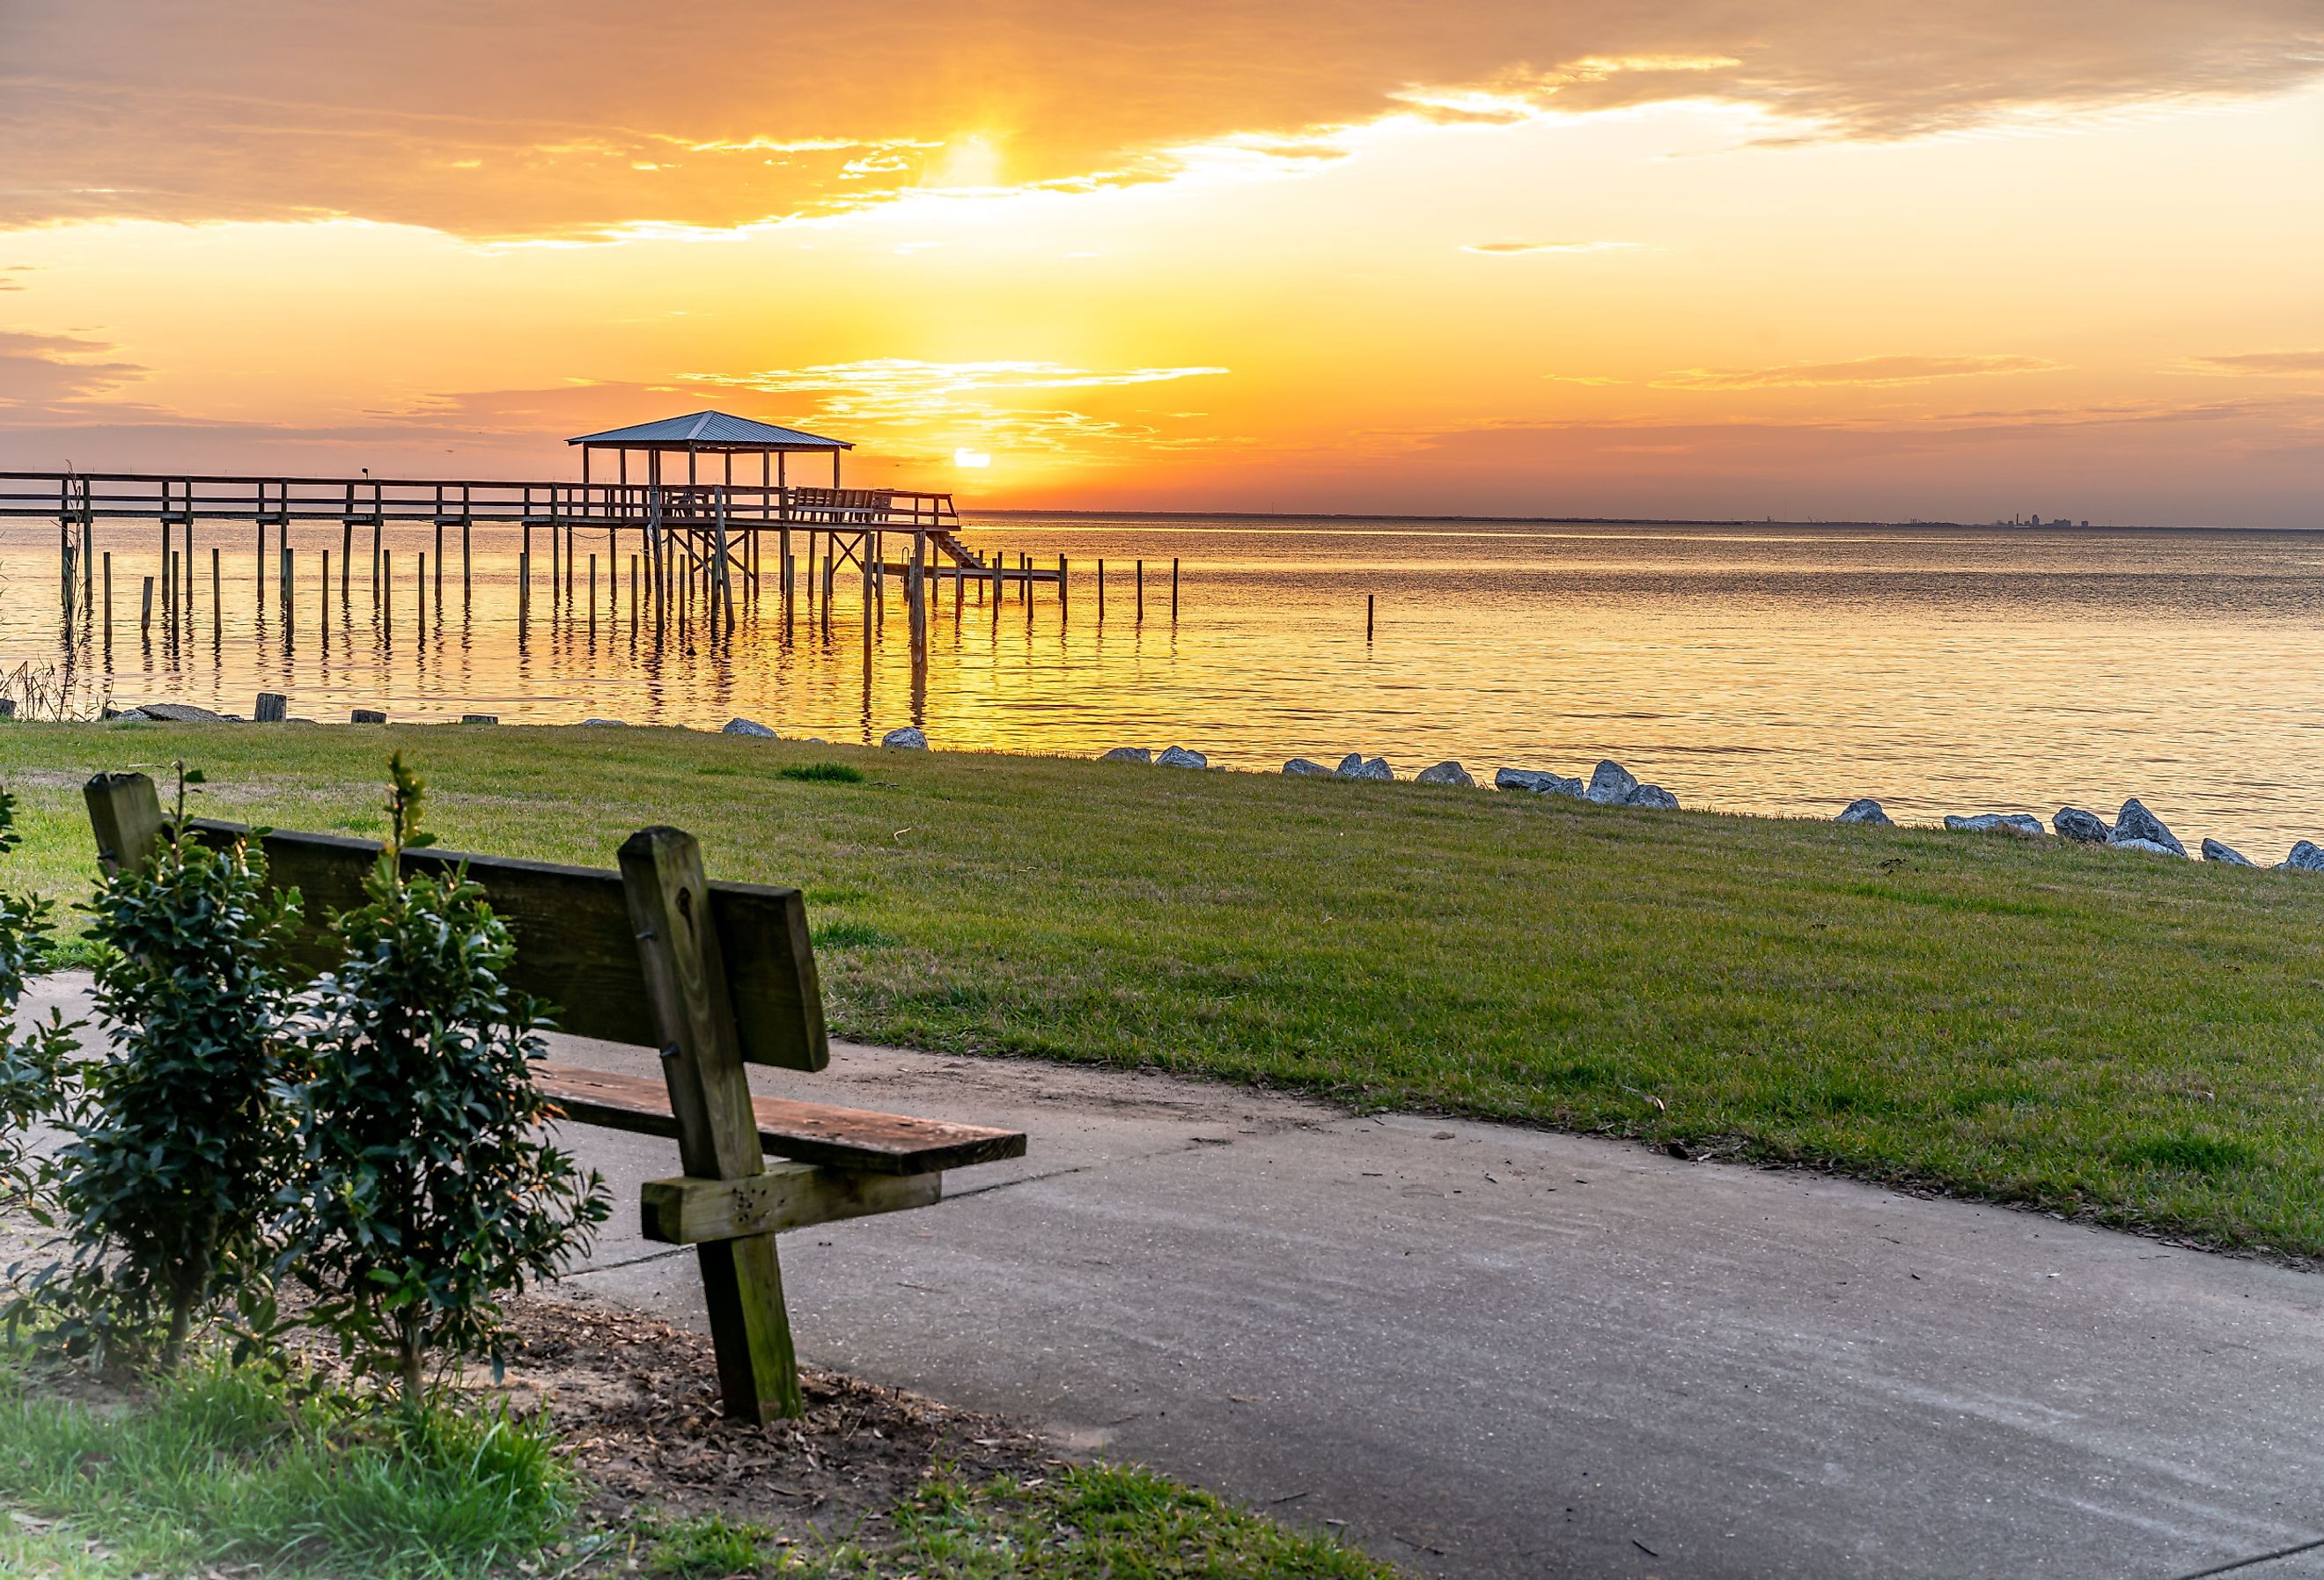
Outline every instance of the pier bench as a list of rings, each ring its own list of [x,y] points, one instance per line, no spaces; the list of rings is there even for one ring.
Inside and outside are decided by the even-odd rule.
[[[727,1416],[749,1422],[802,1410],[776,1244],[780,1231],[937,1202],[945,1170],[1024,1155],[1022,1132],[752,1095],[743,1071],[748,1062],[809,1072],[826,1067],[828,1039],[802,896],[796,889],[706,881],[696,840],[674,827],[647,827],[622,845],[614,871],[420,848],[401,855],[405,872],[448,874],[464,868],[508,925],[515,945],[510,985],[555,1005],[560,1030],[659,1050],[661,1081],[562,1063],[535,1063],[534,1083],[573,1123],[677,1140],[682,1174],[642,1186],[641,1231],[650,1242],[696,1245]],[[329,917],[363,903],[362,882],[383,847],[372,841],[314,833],[260,830],[270,883],[302,892],[302,928],[291,951],[299,966],[321,972],[343,958]],[[84,787],[101,864],[110,872],[148,858],[169,831],[154,782],[143,773],[106,773]],[[216,847],[254,836],[240,824],[189,818],[189,834]]]

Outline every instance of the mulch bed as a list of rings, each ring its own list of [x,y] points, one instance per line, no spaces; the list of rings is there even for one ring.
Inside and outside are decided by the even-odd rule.
[[[589,1513],[609,1525],[643,1515],[717,1514],[790,1529],[810,1525],[820,1537],[870,1536],[870,1528],[940,1467],[973,1482],[1004,1474],[1028,1479],[1059,1463],[1056,1446],[1019,1422],[948,1407],[917,1395],[835,1372],[802,1368],[806,1417],[754,1427],[727,1421],[718,1409],[714,1354],[707,1337],[599,1300],[530,1298],[512,1307],[514,1338],[503,1384],[492,1388],[488,1372],[470,1374],[478,1391],[506,1398],[518,1411],[544,1410],[595,1491]]]

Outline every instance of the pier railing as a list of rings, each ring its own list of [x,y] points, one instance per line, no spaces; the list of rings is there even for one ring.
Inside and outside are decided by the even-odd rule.
[[[861,529],[949,531],[960,523],[951,494],[889,488],[842,488],[730,484],[658,485],[650,484],[35,472],[0,472],[0,517],[53,519],[64,522],[112,519],[154,520],[168,524],[237,521],[276,526],[296,522],[465,523],[493,522],[639,527],[724,522],[730,531],[792,524]]]

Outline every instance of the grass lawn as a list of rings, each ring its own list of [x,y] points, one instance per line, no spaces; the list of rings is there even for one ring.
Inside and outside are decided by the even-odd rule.
[[[1360,1104],[1416,1105],[1739,1150],[2302,1254],[2324,1253],[2324,878],[2191,864],[2015,838],[1602,808],[1560,799],[1038,759],[870,752],[658,730],[14,725],[0,727],[0,779],[23,799],[26,842],[0,879],[73,898],[93,868],[78,785],[92,771],[191,761],[208,773],[206,812],[290,827],[375,834],[385,753],[401,745],[430,782],[434,826],[447,845],[604,865],[633,828],[670,822],[701,836],[712,874],[806,889],[835,1028],[846,1036],[937,1050],[1023,1054],[1175,1069],[1298,1087]]]

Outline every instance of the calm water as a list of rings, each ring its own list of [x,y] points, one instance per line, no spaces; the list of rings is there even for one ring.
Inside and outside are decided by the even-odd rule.
[[[739,713],[792,734],[859,742],[916,722],[942,747],[1090,754],[1112,745],[1185,744],[1230,766],[1274,769],[1289,754],[1384,753],[1402,774],[1450,756],[1483,776],[1504,762],[1581,773],[1609,755],[1699,808],[1826,815],[1857,794],[1878,795],[1900,819],[1932,821],[1945,811],[2115,806],[2135,792],[2190,841],[2212,833],[2274,861],[2295,837],[2324,837],[2324,533],[2146,532],[990,516],[971,526],[971,541],[1075,567],[1069,620],[1043,588],[1033,610],[940,607],[925,679],[916,685],[899,596],[865,661],[860,605],[844,576],[828,634],[803,611],[788,635],[770,595],[725,644],[632,637],[625,603],[552,600],[541,573],[528,628],[518,630],[513,531],[479,533],[474,594],[464,605],[456,573],[416,627],[413,576],[429,529],[392,531],[395,585],[383,630],[360,564],[353,598],[318,608],[319,554],[337,531],[293,531],[299,591],[287,639],[277,599],[257,611],[250,527],[197,537],[198,599],[190,633],[138,634],[138,582],[154,569],[157,528],[100,522],[97,548],[114,551],[115,625],[109,662],[93,621],[65,640],[56,605],[55,530],[24,522],[0,531],[0,654],[10,667],[71,660],[83,698],[178,699],[245,713],[259,688],[287,691],[295,712],[329,720],[359,705],[417,720],[491,711],[508,722],[566,722],[594,715],[714,727]],[[207,559],[213,541],[225,548],[224,628],[212,620]],[[1129,568],[1148,562],[1146,619],[1134,618]],[[1167,560],[1183,561],[1180,614],[1170,620]],[[1102,624],[1092,570],[1109,563]],[[1379,599],[1375,637],[1365,641],[1365,596]]]

